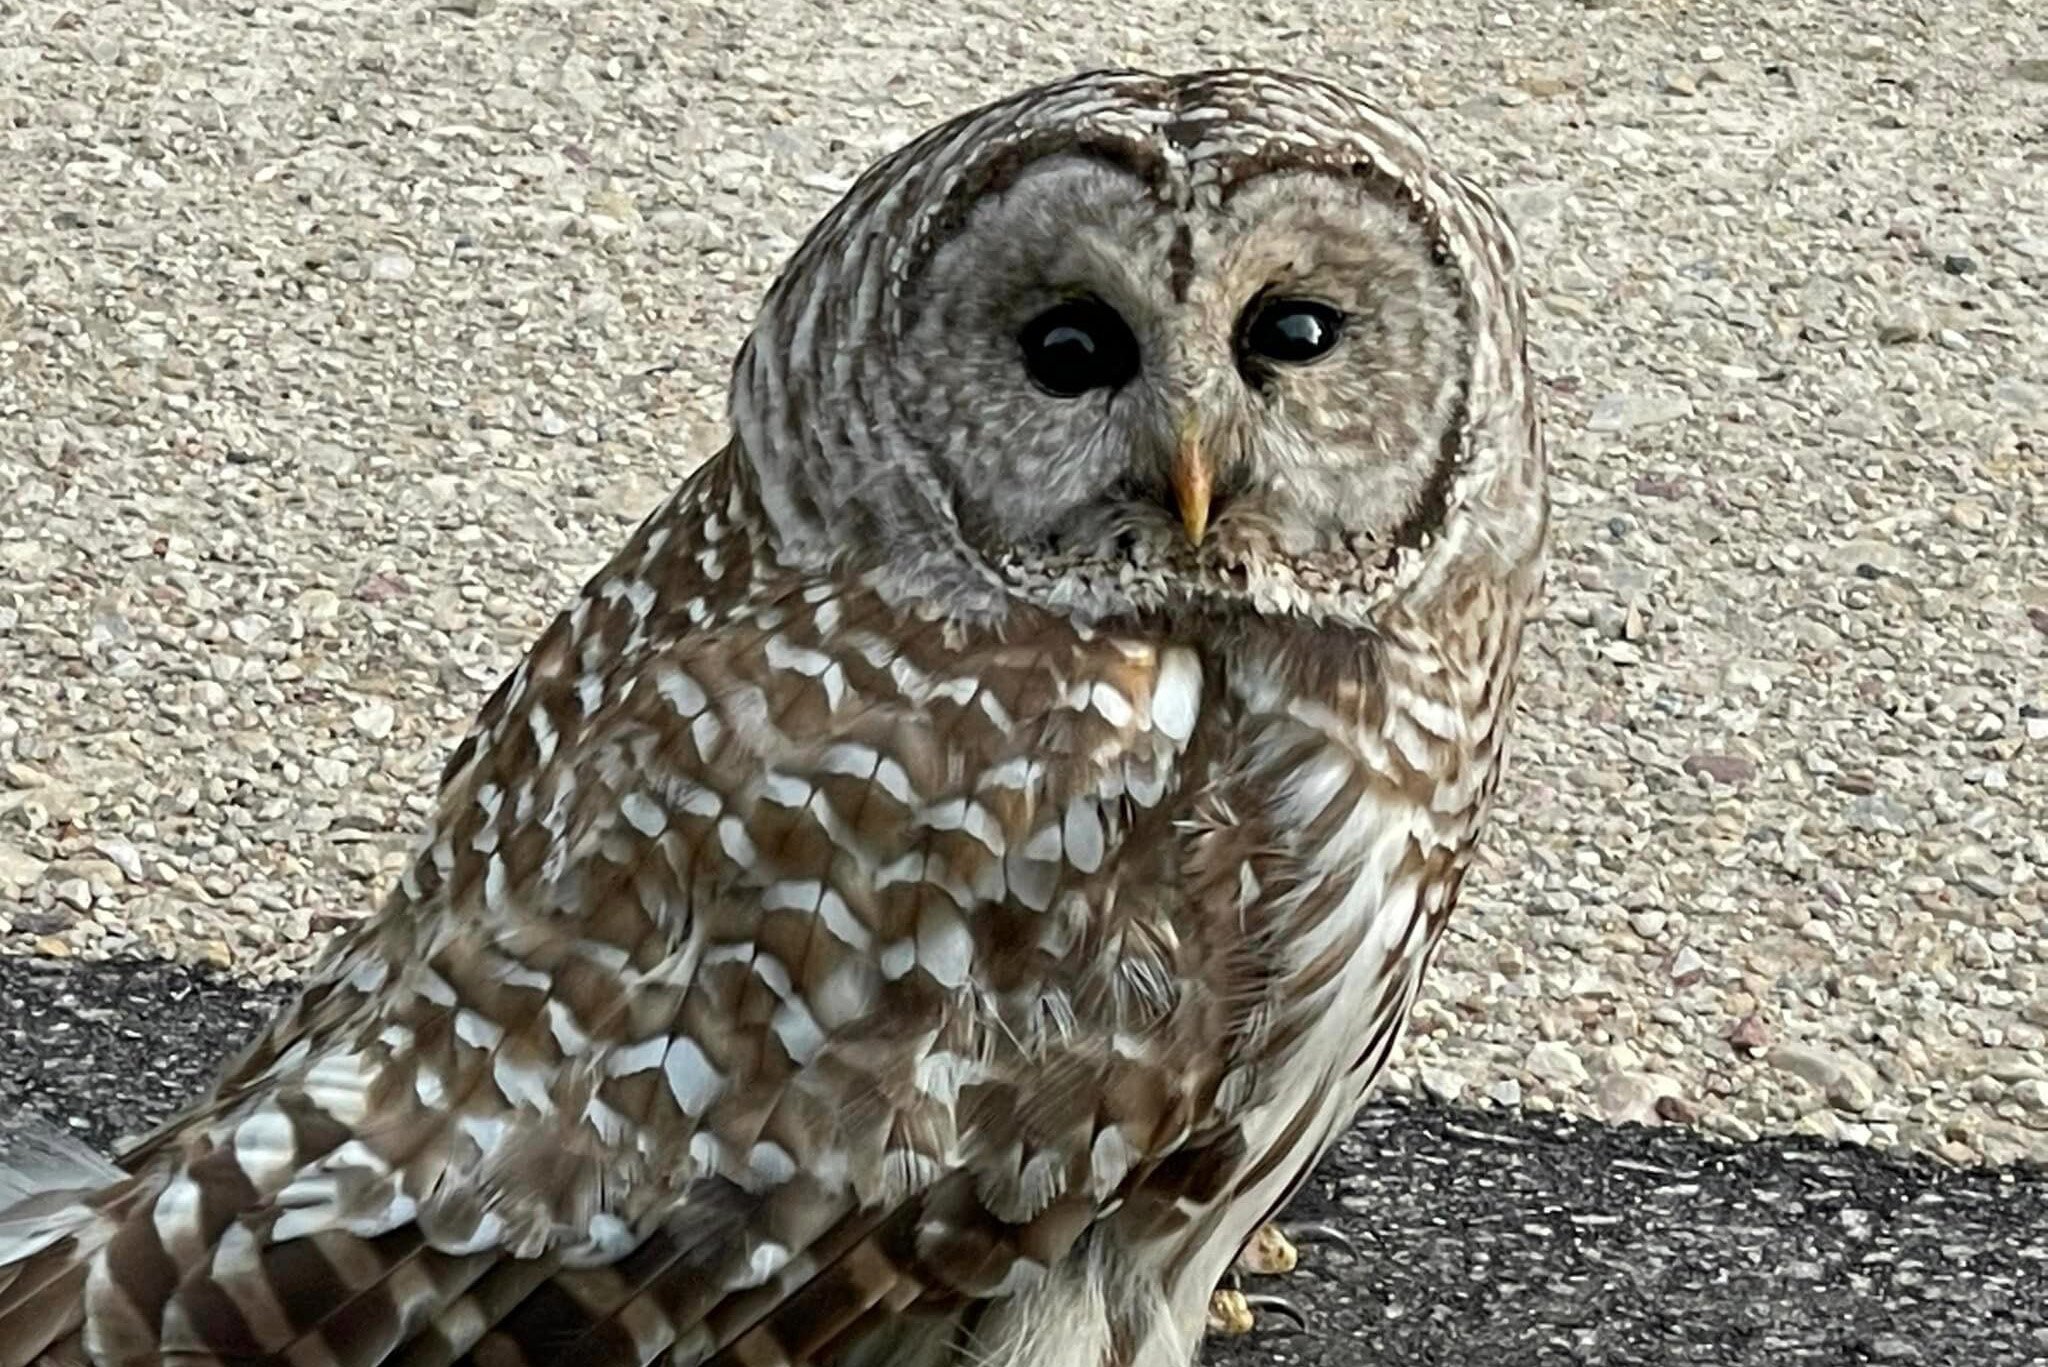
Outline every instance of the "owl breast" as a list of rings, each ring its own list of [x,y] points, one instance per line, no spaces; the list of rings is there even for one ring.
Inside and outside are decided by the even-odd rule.
[[[1222,1097],[1234,1101],[1244,1157],[1222,1198],[1197,1222],[1196,1261],[1184,1274],[1189,1284],[1212,1285],[1244,1238],[1288,1199],[1351,1120],[1390,1060],[1456,896],[1498,767],[1494,688],[1478,667],[1448,658],[1436,644],[1351,634],[1274,632],[1234,653],[1224,673],[1219,721],[1229,731],[1190,853],[1192,897],[1242,925],[1248,956],[1236,1067],[1223,1081]]]

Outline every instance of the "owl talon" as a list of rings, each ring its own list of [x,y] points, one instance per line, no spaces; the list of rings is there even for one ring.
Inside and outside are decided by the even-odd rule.
[[[1359,1254],[1356,1243],[1345,1231],[1331,1224],[1319,1222],[1295,1222],[1278,1224],[1272,1227],[1284,1238],[1297,1247],[1313,1244],[1335,1245],[1354,1258]]]
[[[1246,1311],[1261,1323],[1269,1316],[1275,1316],[1290,1321],[1292,1325],[1291,1333],[1306,1333],[1310,1331],[1311,1325],[1307,1312],[1288,1297],[1264,1294],[1242,1295]]]

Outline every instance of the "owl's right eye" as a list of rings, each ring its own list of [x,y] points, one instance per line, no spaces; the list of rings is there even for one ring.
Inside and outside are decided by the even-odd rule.
[[[1034,383],[1056,397],[1074,397],[1095,389],[1115,389],[1133,378],[1139,370],[1139,348],[1134,335],[1117,312],[1099,299],[1081,298],[1066,300],[1042,312],[1026,324],[1019,338],[1026,369]]]

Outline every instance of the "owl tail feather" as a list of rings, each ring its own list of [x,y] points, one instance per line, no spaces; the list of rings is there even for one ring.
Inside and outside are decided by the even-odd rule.
[[[112,1232],[93,1197],[129,1177],[120,1168],[53,1126],[30,1116],[0,1117],[0,1367],[23,1367],[77,1329],[82,1316],[82,1292],[89,1259]]]

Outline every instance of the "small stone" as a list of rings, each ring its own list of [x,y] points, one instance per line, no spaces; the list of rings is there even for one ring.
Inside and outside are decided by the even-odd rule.
[[[1955,1166],[1962,1167],[1974,1166],[1979,1160],[1980,1155],[1967,1145],[1954,1140],[1945,1140],[1935,1148],[1935,1155],[1943,1161]]]
[[[1668,922],[1668,913],[1659,910],[1649,909],[1632,913],[1629,919],[1630,927],[1637,935],[1646,940],[1655,940],[1663,933]]]
[[[370,270],[371,279],[382,282],[396,283],[411,279],[415,273],[416,268],[411,258],[403,252],[392,251],[381,254],[373,260]]]
[[[16,932],[40,936],[55,935],[68,929],[78,921],[70,911],[58,910],[24,910],[13,917],[13,928]]]
[[[1622,1072],[1639,1071],[1644,1068],[1644,1060],[1641,1054],[1626,1042],[1622,1042],[1613,1046],[1606,1051],[1602,1062],[1605,1072]]]
[[[382,740],[388,737],[394,729],[396,718],[395,710],[389,702],[377,701],[358,708],[351,714],[352,724],[359,733],[373,740]]]
[[[1702,1124],[1708,1132],[1739,1143],[1752,1143],[1760,1136],[1755,1127],[1732,1113],[1724,1111],[1716,1111],[1706,1116]]]
[[[1772,1066],[1810,1083],[1836,1108],[1853,1113],[1867,1111],[1875,1100],[1877,1080],[1874,1070],[1859,1060],[1820,1046],[1800,1043],[1785,1043],[1771,1049],[1765,1058]]]
[[[1771,1041],[1771,1033],[1759,1015],[1753,1011],[1740,1019],[1730,1030],[1726,1038],[1730,1044],[1740,1048],[1760,1049],[1768,1047]]]
[[[2048,1080],[2029,1078],[2014,1084],[2010,1089],[2009,1095],[2027,1109],[2039,1113],[2048,1113]]]
[[[1649,395],[1619,392],[1603,397],[1595,406],[1587,422],[1587,429],[1598,432],[1623,432],[1685,419],[1694,415],[1691,399],[1682,394]]]
[[[334,591],[323,588],[313,588],[299,595],[294,604],[295,609],[305,620],[308,625],[324,625],[335,620],[339,614],[340,598]]]
[[[2015,1084],[2027,1080],[2048,1077],[2048,1064],[2023,1049],[1999,1048],[1990,1051],[1985,1060],[1984,1072],[2002,1083]]]
[[[1816,1137],[1828,1142],[1840,1142],[1844,1137],[1844,1124],[1831,1110],[1821,1108],[1800,1115],[1794,1126],[1795,1132]]]
[[[26,889],[41,879],[47,867],[46,861],[38,859],[11,845],[0,841],[0,886],[11,886],[17,889]]]
[[[1520,1107],[1523,1099],[1522,1089],[1518,1080],[1511,1078],[1503,1078],[1489,1084],[1484,1093],[1488,1100],[1498,1107],[1509,1108]]]
[[[1715,783],[1731,786],[1749,782],[1756,776],[1757,768],[1753,762],[1741,756],[1703,752],[1693,754],[1681,763],[1683,772],[1694,776],[1705,775]]]
[[[128,883],[142,883],[146,876],[141,855],[134,845],[124,840],[109,838],[95,841],[93,848],[118,869]]]
[[[1872,794],[1858,797],[1844,808],[1843,819],[1849,827],[1866,833],[1902,835],[1913,818],[1906,808],[1880,794]]]
[[[354,589],[354,595],[358,600],[371,603],[382,603],[409,595],[413,589],[404,580],[390,573],[378,572],[368,576]]]
[[[1705,960],[1690,944],[1679,948],[1672,958],[1669,971],[1671,977],[1678,986],[1691,986],[1704,976]]]
[[[1881,342],[1888,345],[1899,345],[1927,340],[1937,330],[1932,314],[1923,303],[1906,302],[1880,319],[1877,336]]]
[[[1842,543],[1827,552],[1827,562],[1842,573],[1852,573],[1864,578],[1906,575],[1912,567],[1911,555],[1905,548],[1889,540],[1858,539]]]
[[[1456,1102],[1466,1090],[1467,1082],[1463,1076],[1451,1070],[1425,1065],[1420,1070],[1420,1082],[1425,1092],[1437,1101],[1448,1104]]]
[[[1655,1104],[1655,1110],[1659,1119],[1671,1124],[1690,1125],[1698,1123],[1700,1112],[1696,1104],[1679,1095],[1672,1094],[1659,1096]]]
[[[34,941],[33,946],[37,954],[51,958],[68,958],[73,956],[74,951],[68,942],[54,935],[44,935]]]
[[[2002,1122],[1987,1122],[1976,1140],[1985,1160],[1995,1166],[2006,1166],[2033,1158],[2033,1146],[2028,1135],[2020,1127]]]
[[[1991,526],[1991,509],[1973,498],[1959,498],[1948,507],[1948,522],[1951,527],[1957,527],[1963,531],[1983,531]]]
[[[1537,1044],[1530,1049],[1524,1060],[1525,1070],[1533,1077],[1560,1087],[1576,1087],[1588,1081],[1588,1073],[1582,1060],[1570,1046],[1558,1041],[1544,1041]]]
[[[53,895],[60,901],[80,911],[87,911],[91,909],[93,898],[90,882],[83,878],[71,878],[61,880],[54,886]]]
[[[0,766],[0,776],[4,776],[9,786],[18,790],[30,790],[43,788],[49,785],[51,781],[48,775],[25,763],[12,761]]]
[[[1604,1117],[1612,1123],[1656,1124],[1661,1118],[1656,1107],[1661,1098],[1679,1094],[1680,1086],[1674,1079],[1657,1074],[1638,1071],[1618,1071],[1602,1077],[1597,1094],[1597,1102]]]

